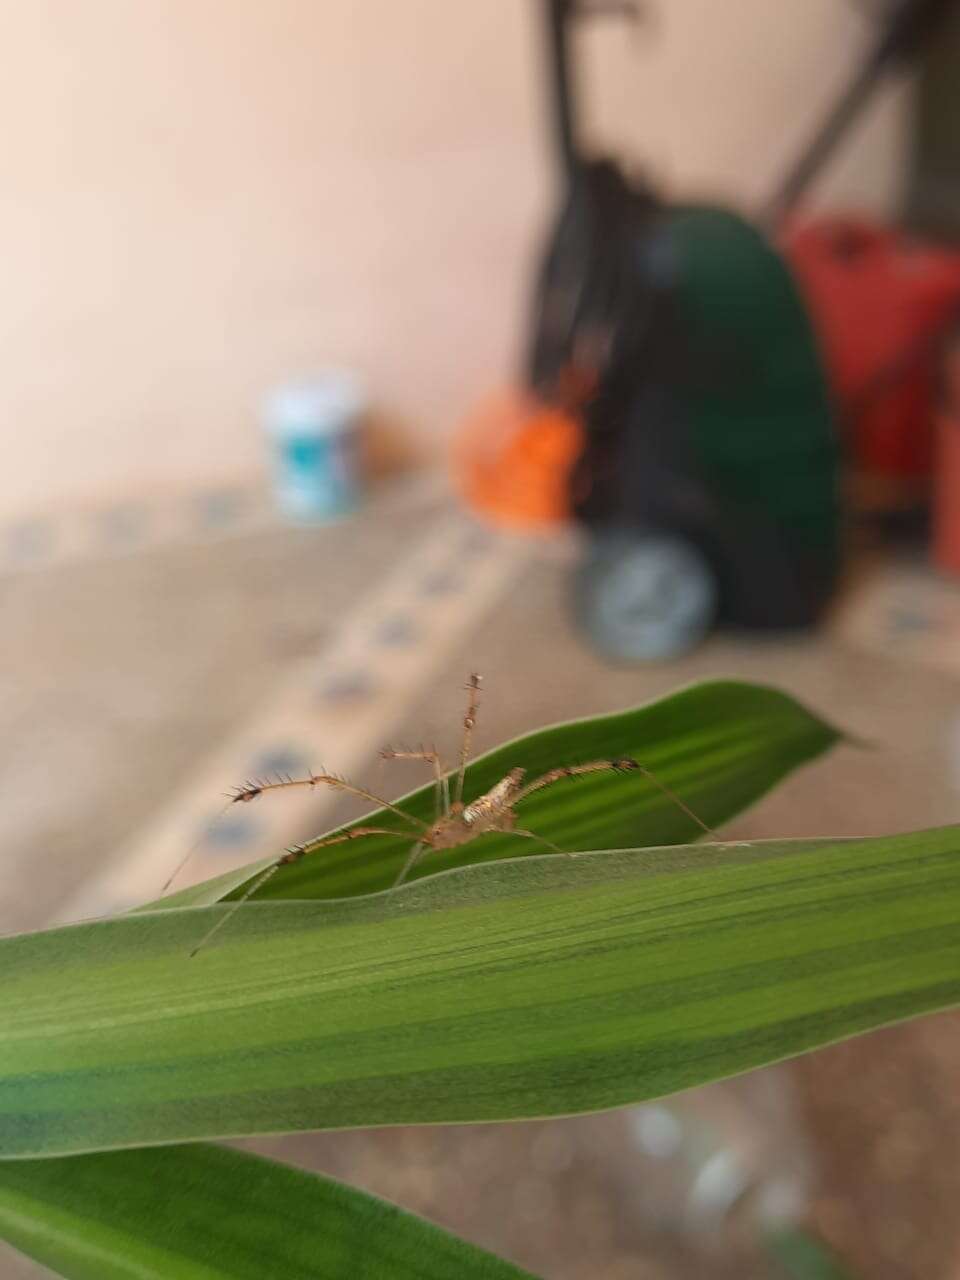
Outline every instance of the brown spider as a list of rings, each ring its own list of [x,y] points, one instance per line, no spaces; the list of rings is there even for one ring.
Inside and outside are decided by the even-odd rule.
[[[297,787],[329,786],[367,800],[389,810],[415,828],[415,842],[392,887],[398,887],[425,853],[455,848],[487,833],[508,833],[538,841],[558,853],[565,852],[540,836],[517,826],[516,806],[533,793],[564,779],[602,771],[639,771],[664,793],[709,835],[713,833],[682,800],[642,765],[628,757],[558,767],[525,784],[526,769],[515,766],[488,791],[468,804],[463,803],[464,777],[479,699],[480,675],[472,673],[467,683],[468,703],[463,722],[463,736],[453,798],[451,802],[448,777],[436,750],[400,751],[386,748],[380,753],[383,759],[421,760],[430,764],[435,774],[436,815],[432,825],[424,822],[380,797],[333,774],[317,773],[302,779],[282,778],[276,781],[250,781],[230,794],[231,803],[249,803],[268,791]],[[282,867],[329,846],[373,835],[397,836],[404,834],[393,829],[360,825],[331,836],[321,836],[290,848],[257,878],[229,912],[223,914],[190,954],[194,956],[247,900]]]

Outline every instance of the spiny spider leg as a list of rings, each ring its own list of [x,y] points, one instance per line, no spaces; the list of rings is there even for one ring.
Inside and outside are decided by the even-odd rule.
[[[360,826],[329,836],[319,836],[289,848],[277,863],[278,867],[296,862],[324,847],[372,835],[387,835],[403,839],[407,833],[385,828]]]
[[[232,803],[246,803],[258,798],[267,792],[276,790],[326,785],[364,799],[389,810],[418,828],[427,829],[428,824],[402,810],[392,803],[363,788],[350,783],[337,775],[317,773],[302,779],[284,778],[276,781],[262,780],[252,780],[232,793]]]
[[[463,721],[464,732],[461,747],[459,766],[454,801],[454,807],[462,806],[464,779],[466,765],[469,754],[472,732],[475,726],[479,699],[479,694],[481,677],[476,673],[471,673],[467,681],[468,702]]]
[[[514,798],[513,803],[517,804],[535,792],[552,785],[556,782],[566,778],[571,778],[604,771],[624,772],[637,770],[641,768],[632,758],[623,758],[598,760],[586,763],[558,767],[523,785]]]
[[[402,838],[404,833],[377,827],[356,827],[332,836],[322,836],[291,847],[275,862],[254,879],[242,896],[215,923],[201,939],[190,953],[190,958],[194,957],[232,917],[282,866],[291,864],[324,847],[372,835],[386,835]]]
[[[553,769],[524,786],[514,798],[513,803],[517,804],[533,793],[564,779],[606,770],[619,772],[638,771],[674,803],[697,825],[714,840],[718,839],[715,832],[670,788],[662,782],[645,766],[631,758],[623,757],[618,759],[600,760],[578,765],[564,766]]]
[[[435,748],[428,752],[422,745],[418,751],[398,750],[389,747],[380,750],[380,757],[385,760],[422,760],[432,765],[435,777],[436,797],[435,818],[439,818],[449,812],[450,803],[448,779],[443,769],[441,759]]]

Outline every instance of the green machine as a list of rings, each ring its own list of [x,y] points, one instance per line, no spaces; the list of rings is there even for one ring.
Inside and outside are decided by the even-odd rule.
[[[566,186],[565,199],[548,239],[536,284],[527,380],[539,395],[578,413],[587,439],[573,478],[574,512],[589,532],[589,552],[577,577],[575,593],[578,619],[600,651],[620,660],[665,657],[693,647],[716,622],[760,630],[805,627],[819,619],[833,589],[839,567],[839,444],[826,378],[808,316],[783,257],[756,226],[723,208],[674,206],[625,177],[614,163],[582,157],[576,144],[570,86],[568,29],[575,12],[571,0],[547,0],[555,121]],[[576,404],[571,401],[571,387],[586,389]]]

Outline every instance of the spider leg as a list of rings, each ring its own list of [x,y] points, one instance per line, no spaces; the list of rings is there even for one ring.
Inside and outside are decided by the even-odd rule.
[[[197,954],[233,916],[239,908],[245,904],[252,895],[278,871],[281,864],[277,861],[256,877],[241,897],[223,915],[219,916],[214,924],[189,953],[189,959],[194,958]]]
[[[613,771],[617,772],[638,771],[664,794],[712,839],[717,840],[716,833],[670,788],[656,777],[648,768],[631,758],[624,757],[618,759],[598,760],[584,764],[558,767],[525,785],[514,798],[513,803],[517,804],[531,794],[564,779],[602,771]]]
[[[704,822],[674,791],[661,781],[648,769],[644,766],[637,764],[637,769],[655,786],[677,806],[715,842],[719,839],[715,831]]]
[[[459,766],[454,799],[454,806],[462,805],[465,768],[468,757],[472,732],[475,726],[479,699],[479,694],[481,677],[476,673],[471,673],[467,681],[468,702],[463,721],[464,732],[461,747]]]
[[[543,837],[533,832],[515,827],[511,830],[510,834],[532,839],[546,846],[555,853],[570,857],[575,856],[570,852],[559,848],[559,847]]]
[[[291,864],[325,847],[372,835],[386,835],[401,838],[407,833],[376,827],[361,826],[352,828],[331,836],[319,836],[295,846],[291,846],[278,861],[277,866]]]
[[[270,791],[325,785],[358,797],[389,810],[406,821],[423,830],[428,829],[428,824],[402,810],[392,803],[363,788],[350,783],[336,774],[312,773],[305,778],[297,779],[286,777],[274,781],[254,779],[235,789],[231,796],[231,803],[249,802]]]
[[[385,760],[422,760],[432,765],[435,778],[436,804],[435,815],[437,819],[449,812],[450,803],[448,779],[443,769],[441,759],[435,748],[427,752],[422,745],[418,751],[398,750],[388,747],[380,751],[381,758]]]
[[[189,846],[164,883],[160,892],[160,897],[165,896],[172,885],[186,866],[202,842],[209,836],[233,801],[232,796],[211,821],[208,822]]]
[[[280,858],[255,878],[243,894],[214,924],[200,940],[190,953],[190,958],[194,957],[232,917],[239,908],[283,866],[293,863],[323,847],[371,835],[403,836],[402,832],[373,827],[356,827],[332,836],[322,836],[292,847]]]
[[[426,841],[419,841],[412,847],[405,863],[395,880],[392,887],[395,888],[399,886],[403,883],[407,876],[422,856],[424,851],[428,846]]]
[[[603,771],[622,771],[626,769],[637,769],[641,767],[631,760],[598,760],[588,763],[557,767],[524,785],[515,797],[513,803],[518,803],[537,791],[541,790],[561,780]]]

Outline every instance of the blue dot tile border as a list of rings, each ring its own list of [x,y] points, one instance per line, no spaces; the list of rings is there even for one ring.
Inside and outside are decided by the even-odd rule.
[[[265,487],[253,481],[230,486],[216,485],[165,495],[61,508],[48,512],[0,520],[0,575],[54,568],[64,563],[126,555],[166,544],[212,540],[281,525]]]

